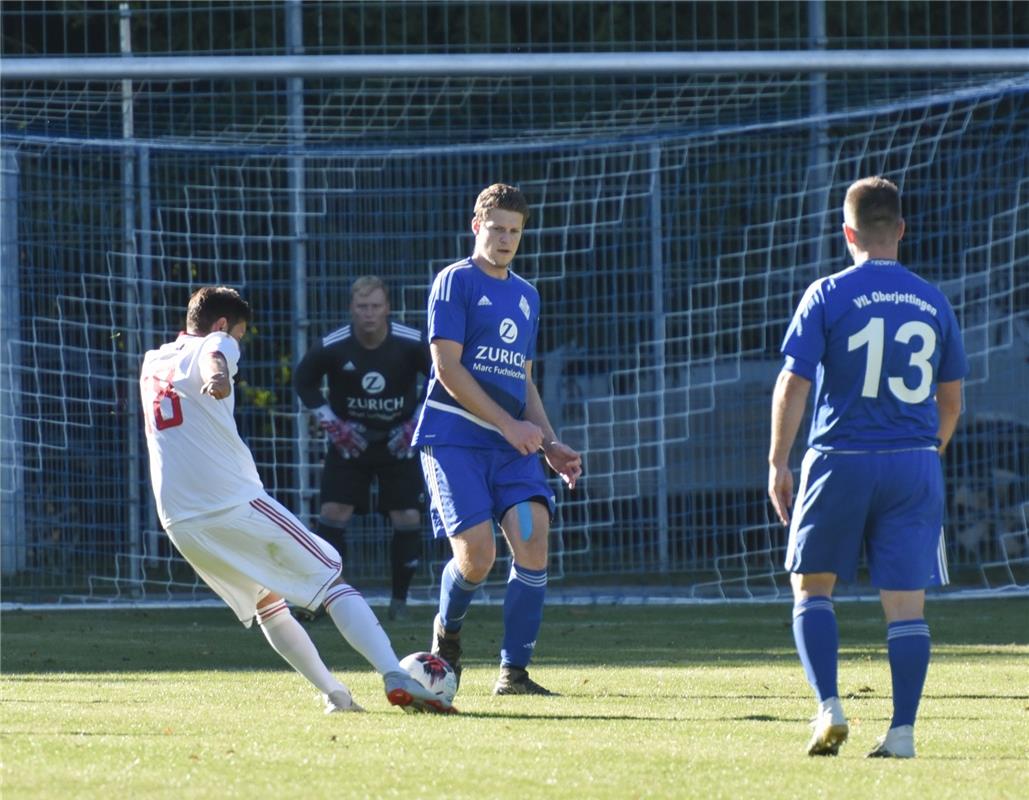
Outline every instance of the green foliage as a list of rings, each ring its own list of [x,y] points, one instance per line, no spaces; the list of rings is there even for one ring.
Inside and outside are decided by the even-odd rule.
[[[493,697],[489,694],[501,632],[499,607],[475,607],[466,630],[467,657],[457,718],[407,716],[386,704],[379,681],[324,620],[310,630],[323,655],[371,713],[323,717],[310,687],[281,663],[256,630],[244,631],[227,610],[6,613],[3,626],[4,798],[236,798],[409,797],[740,798],[931,796],[935,798],[1016,797],[1024,790],[1025,741],[1029,740],[1029,697],[1025,685],[1026,600],[939,602],[929,608],[935,650],[918,729],[919,758],[912,762],[867,761],[862,757],[888,725],[890,688],[880,610],[870,603],[837,604],[841,630],[841,687],[853,729],[839,759],[811,759],[801,755],[813,702],[793,652],[788,605],[548,608],[532,677],[563,694],[556,698]],[[388,626],[400,655],[426,647],[432,609],[415,608],[414,621]]]

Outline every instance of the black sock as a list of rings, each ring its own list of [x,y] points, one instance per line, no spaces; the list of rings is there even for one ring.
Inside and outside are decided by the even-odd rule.
[[[421,527],[394,529],[391,545],[392,583],[392,597],[397,600],[406,601],[410,585],[417,570],[421,554]]]
[[[319,519],[317,529],[317,534],[323,539],[330,543],[337,551],[342,559],[343,553],[344,539],[346,528],[345,524],[341,526],[327,521],[323,519]]]

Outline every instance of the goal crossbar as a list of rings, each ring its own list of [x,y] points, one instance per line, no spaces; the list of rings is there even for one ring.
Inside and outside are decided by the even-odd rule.
[[[476,77],[612,75],[766,72],[796,73],[1029,71],[1029,48],[1004,49],[844,50],[833,51],[667,52],[557,53],[545,54],[455,54],[334,56],[328,55],[239,56],[152,56],[138,57],[14,58],[0,59],[0,80],[7,82],[34,80],[203,80],[233,77],[251,79],[361,77]]]

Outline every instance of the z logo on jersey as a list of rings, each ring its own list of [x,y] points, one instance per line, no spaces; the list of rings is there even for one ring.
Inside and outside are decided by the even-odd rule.
[[[385,378],[379,372],[369,372],[363,376],[361,384],[363,389],[369,394],[379,394],[385,389]]]
[[[513,343],[518,338],[518,328],[516,323],[509,318],[505,318],[500,324],[499,329],[499,334],[502,341],[507,344]]]

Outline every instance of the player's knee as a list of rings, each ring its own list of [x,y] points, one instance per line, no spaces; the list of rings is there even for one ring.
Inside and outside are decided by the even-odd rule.
[[[837,577],[834,573],[792,573],[791,579],[795,600],[799,601],[811,596],[822,596],[831,597]]]
[[[408,510],[396,511],[390,511],[390,520],[395,530],[403,530],[416,529],[420,528],[421,522],[421,512],[415,509],[406,509]]]
[[[485,580],[493,566],[495,559],[495,548],[479,548],[462,553],[461,557],[456,559],[459,570],[466,580],[473,583],[478,583]]]
[[[330,525],[337,527],[345,527],[350,520],[353,514],[353,507],[337,503],[325,503],[321,505],[320,514],[320,520]]]

